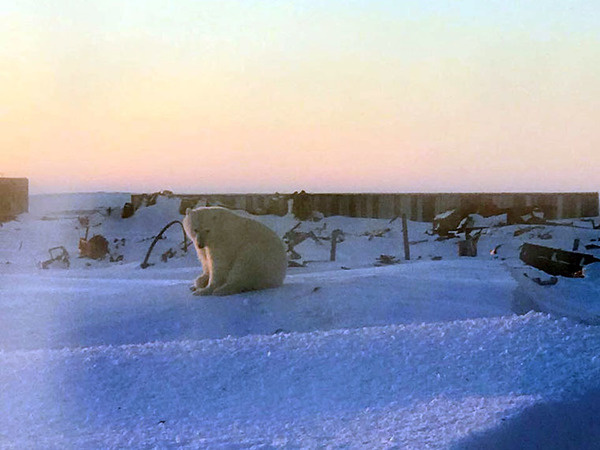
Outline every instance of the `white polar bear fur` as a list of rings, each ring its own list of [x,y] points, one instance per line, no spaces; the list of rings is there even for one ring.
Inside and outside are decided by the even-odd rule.
[[[220,207],[201,207],[192,210],[188,209],[182,223],[186,232],[194,244],[204,272],[196,279],[192,288],[195,295],[227,295],[247,291],[282,286],[287,267],[287,257],[284,244],[274,231],[255,220],[241,216],[227,209]]]

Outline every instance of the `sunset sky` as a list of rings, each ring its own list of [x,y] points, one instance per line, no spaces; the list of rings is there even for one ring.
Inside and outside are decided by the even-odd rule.
[[[0,1],[0,176],[30,178],[31,193],[94,191],[153,191],[168,189],[183,193],[220,192],[285,192],[303,189],[314,192],[549,191],[598,191],[600,176],[600,2],[586,1],[293,1],[107,1]]]

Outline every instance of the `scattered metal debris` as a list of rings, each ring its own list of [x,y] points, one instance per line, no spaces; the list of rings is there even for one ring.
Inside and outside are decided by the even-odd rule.
[[[595,230],[596,230],[600,229],[600,222],[597,226],[594,219],[591,219],[585,218],[583,219],[579,219],[584,222],[589,222],[592,224],[592,228]]]
[[[457,209],[453,209],[439,214],[434,217],[432,225],[433,229],[433,234],[437,234],[441,237],[453,237],[455,231],[465,216]]]
[[[79,240],[79,245],[80,257],[95,259],[103,259],[109,252],[109,244],[107,239],[101,235],[96,235],[88,240],[90,225],[90,216],[79,216],[78,219],[80,226],[85,229],[85,236]],[[98,223],[95,227],[100,225]]]
[[[58,246],[49,249],[50,259],[39,263],[41,269],[48,269],[52,265],[56,265],[61,266],[67,270],[70,266],[70,257],[68,252],[64,246]]]
[[[335,261],[337,244],[343,242],[345,239],[345,235],[342,229],[336,229],[332,231],[330,235],[324,236],[319,236],[312,230],[307,232],[297,231],[297,230],[303,223],[299,222],[286,233],[285,233],[282,240],[286,244],[289,261],[295,260],[299,260],[303,257],[295,250],[296,246],[309,238],[319,245],[323,245],[322,241],[331,241],[330,254],[330,261]],[[324,223],[323,226],[315,230],[322,234],[326,229],[328,224]],[[297,267],[289,263],[287,267]]]
[[[135,212],[135,209],[132,203],[128,202],[126,202],[123,207],[122,210],[121,217],[124,219],[128,218],[133,216]]]
[[[393,255],[381,254],[377,259],[375,263],[374,264],[375,266],[392,265],[401,263],[401,260],[394,256]]]
[[[299,262],[292,260],[288,260],[288,266],[289,268],[306,267],[306,263],[305,261],[301,262]]]
[[[432,232],[427,234],[438,234],[440,238],[447,237],[454,237],[459,233],[469,230],[484,229],[490,227],[475,227],[472,215],[477,213],[485,218],[503,214],[506,214],[506,220],[493,226],[499,226],[519,224],[529,224],[533,225],[550,224],[544,217],[544,211],[540,208],[536,206],[520,207],[501,209],[494,206],[485,208],[479,207],[472,205],[467,205],[460,208],[449,210],[436,216],[433,220],[432,227]],[[527,231],[521,230],[521,234]]]
[[[555,285],[558,283],[558,279],[556,276],[552,276],[549,278],[545,280],[543,280],[539,277],[529,277],[527,273],[522,274],[528,278],[529,278],[533,281],[539,285],[544,286],[548,286]]]
[[[109,245],[108,241],[104,236],[100,235],[94,235],[89,241],[85,238],[80,238],[79,243],[79,247],[80,257],[87,258],[96,259],[96,260],[104,258],[108,254],[109,250]]]
[[[90,220],[89,216],[78,216],[78,221],[81,226],[81,227],[85,228],[85,235],[84,239],[87,240],[88,238],[90,224]]]
[[[516,237],[532,231],[538,229],[544,230],[546,228],[542,226],[530,226],[528,227],[518,228],[518,229],[514,231],[513,236]]]
[[[368,240],[370,241],[376,237],[384,237],[384,235],[391,231],[391,228],[383,228],[385,229],[381,229],[370,231],[366,231],[360,235],[363,236],[368,236]]]
[[[301,259],[301,255],[295,251],[295,247],[309,238],[316,242],[317,244],[322,245],[318,236],[312,231],[306,232],[296,231],[302,224],[302,222],[298,222],[295,226],[285,233],[283,237],[283,241],[287,246],[287,252],[291,260],[296,260]]]
[[[124,257],[124,255],[111,255],[109,260],[111,261],[109,262],[118,262],[123,261]]]
[[[520,255],[520,259],[525,263],[542,271],[551,275],[575,278],[583,277],[583,267],[594,262],[600,262],[600,260],[592,255],[581,253],[568,251],[529,243],[525,243],[521,248]]]
[[[115,247],[115,249],[118,249],[126,245],[126,238],[120,238],[122,239],[117,238],[113,238],[113,243]]]
[[[148,250],[144,260],[140,265],[143,270],[153,264],[148,263],[151,254],[153,249],[156,244],[162,237],[165,231],[173,225],[178,224],[180,225],[183,233],[183,248],[184,252],[187,252],[189,244],[188,243],[187,236],[185,230],[181,221],[176,220],[169,223],[164,227],[154,239],[151,244]]]
[[[171,248],[168,249],[168,250],[161,255],[161,260],[162,262],[166,262],[170,259],[176,256],[177,252]]]

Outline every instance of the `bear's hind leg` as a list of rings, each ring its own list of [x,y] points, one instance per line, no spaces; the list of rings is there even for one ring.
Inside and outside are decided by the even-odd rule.
[[[213,295],[227,295],[267,288],[276,286],[266,280],[264,272],[265,268],[261,266],[261,259],[258,255],[260,249],[252,245],[248,245],[240,252],[231,269],[224,284],[214,289]]]

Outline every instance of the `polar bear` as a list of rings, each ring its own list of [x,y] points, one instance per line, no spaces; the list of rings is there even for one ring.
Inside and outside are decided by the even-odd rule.
[[[287,256],[283,242],[271,229],[255,220],[241,216],[227,209],[220,207],[200,207],[192,210],[188,209],[183,220],[184,229],[194,244],[204,272],[196,279],[192,288],[194,295],[227,295],[247,291],[282,286],[287,267]]]

